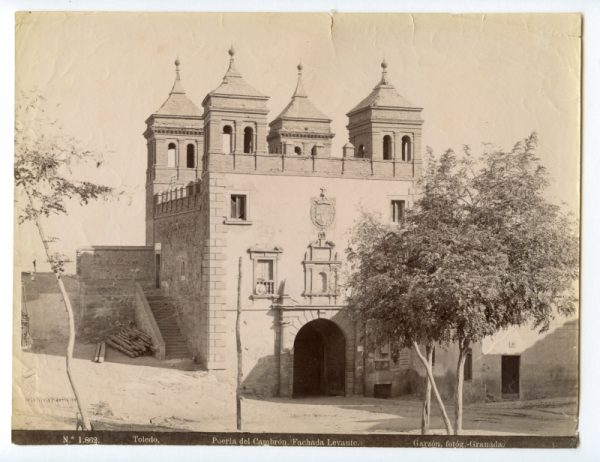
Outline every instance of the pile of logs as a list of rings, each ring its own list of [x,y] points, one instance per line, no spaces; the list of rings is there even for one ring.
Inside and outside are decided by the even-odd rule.
[[[144,332],[134,327],[128,327],[126,328],[122,328],[117,332],[111,335],[106,339],[106,343],[110,346],[127,355],[133,358],[153,351],[152,340],[150,336]]]

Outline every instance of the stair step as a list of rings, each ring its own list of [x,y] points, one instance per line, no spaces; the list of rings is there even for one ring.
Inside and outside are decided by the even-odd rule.
[[[165,343],[166,350],[165,357],[170,359],[179,358],[192,358],[186,341],[182,334],[176,319],[177,313],[170,298],[164,295],[158,290],[149,290],[144,293]]]

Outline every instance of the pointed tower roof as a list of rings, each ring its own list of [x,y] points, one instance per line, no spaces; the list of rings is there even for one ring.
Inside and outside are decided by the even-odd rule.
[[[156,115],[177,116],[191,116],[200,117],[202,114],[201,110],[187,97],[180,80],[180,62],[178,58],[175,60],[176,76],[173,86],[168,98],[154,114]]]
[[[293,94],[290,102],[275,119],[274,122],[280,119],[300,119],[304,120],[307,119],[331,122],[331,119],[314,106],[308,97],[304,88],[302,77],[303,66],[300,62],[297,67],[298,71],[298,78],[296,88]]]
[[[382,76],[380,81],[373,89],[371,93],[350,111],[346,114],[348,115],[357,112],[366,108],[382,107],[403,108],[413,108],[417,107],[398,93],[393,85],[388,81],[387,74],[387,64],[384,58],[381,64],[382,70]]]
[[[229,67],[220,85],[206,96],[215,95],[236,96],[249,97],[268,98],[250,85],[243,79],[241,74],[237,70],[235,66],[235,51],[232,45],[228,52],[230,59]]]

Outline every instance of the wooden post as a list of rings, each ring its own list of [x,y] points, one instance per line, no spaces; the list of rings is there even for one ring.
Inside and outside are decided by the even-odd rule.
[[[242,271],[242,257],[239,257],[238,281],[237,300],[236,331],[237,364],[237,375],[236,398],[236,426],[238,431],[242,431],[242,418],[241,399],[242,369],[242,350],[240,333],[241,317],[241,293]]]

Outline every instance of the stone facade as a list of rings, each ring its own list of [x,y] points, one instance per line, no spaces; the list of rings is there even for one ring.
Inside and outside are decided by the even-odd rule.
[[[146,248],[95,248],[78,254],[84,335],[100,337],[109,326],[132,318],[133,276],[144,288],[156,287],[171,300],[181,330],[196,361],[209,370],[225,370],[234,381],[236,369],[236,306],[242,306],[243,392],[254,395],[288,397],[314,394],[386,396],[420,393],[426,380],[423,368],[411,350],[395,350],[393,345],[371,345],[363,330],[347,316],[344,294],[345,252],[353,225],[363,212],[372,213],[391,223],[414,202],[422,167],[421,146],[422,110],[399,95],[387,78],[387,64],[383,62],[381,79],[372,92],[348,113],[349,141],[340,153],[331,153],[331,120],[310,102],[302,82],[301,65],[295,92],[286,108],[267,126],[267,97],[246,83],[235,66],[234,51],[230,50],[230,65],[220,85],[202,100],[203,113],[184,95],[177,62],[174,88],[162,107],[147,120],[148,162],[146,189]],[[552,359],[540,360],[545,348],[534,348],[522,354],[519,397],[559,395],[577,382],[571,356],[555,367]],[[472,348],[465,386],[465,401],[501,397],[506,365],[517,363],[478,344]],[[435,374],[444,397],[452,397],[457,347],[436,348]],[[573,328],[561,337],[562,346],[572,341]],[[193,144],[194,159],[181,148]],[[539,379],[554,382],[557,386],[539,385]]]
[[[235,67],[232,51],[230,65],[220,86],[204,98],[202,175],[192,183],[172,184],[170,189],[154,195],[148,214],[147,227],[159,263],[160,287],[173,301],[184,333],[197,361],[209,369],[235,370],[235,308],[238,302],[238,265],[241,257],[242,341],[244,345],[244,390],[253,394],[291,396],[295,394],[294,383],[295,344],[313,336],[323,340],[328,359],[322,359],[322,372],[332,382],[322,384],[321,391],[347,395],[364,392],[370,381],[362,376],[369,363],[357,337],[357,326],[345,315],[342,288],[342,261],[350,230],[362,210],[378,213],[386,220],[392,220],[391,200],[403,200],[407,206],[413,202],[422,159],[416,151],[410,162],[393,159],[361,158],[330,154],[331,133],[328,118],[317,110],[305,94],[300,75],[292,101],[272,123],[268,149],[266,131],[266,97],[245,82]],[[326,143],[296,150],[275,148],[285,145],[292,132],[299,132],[305,140],[325,139]],[[315,214],[334,214],[325,226]],[[149,164],[149,173],[162,167],[159,159],[156,164]],[[337,335],[338,342],[330,343],[328,332]],[[316,201],[333,207],[317,210]]]

